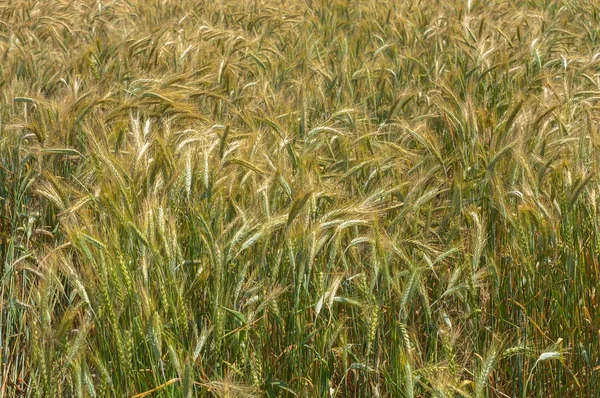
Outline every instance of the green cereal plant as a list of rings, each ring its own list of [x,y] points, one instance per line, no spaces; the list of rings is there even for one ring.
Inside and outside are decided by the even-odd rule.
[[[0,396],[153,397],[342,397],[459,397],[599,396],[599,299],[600,228],[598,223],[599,123],[600,8],[593,2],[580,0],[356,1],[340,0],[146,1],[17,1],[0,5]]]

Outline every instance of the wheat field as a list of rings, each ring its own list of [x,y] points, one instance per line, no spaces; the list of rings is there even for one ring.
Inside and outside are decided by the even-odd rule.
[[[18,0],[0,3],[0,365],[1,397],[600,397],[600,310],[598,297],[600,248],[600,3],[584,0],[364,0],[222,0],[218,1],[130,0]]]

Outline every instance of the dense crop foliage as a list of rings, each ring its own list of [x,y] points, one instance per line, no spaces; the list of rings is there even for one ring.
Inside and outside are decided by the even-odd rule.
[[[588,0],[391,1],[307,0],[218,1],[14,1],[0,5],[0,331],[1,375],[0,396],[142,396],[457,397],[600,396],[600,310],[597,292],[600,255],[600,178],[600,7]]]

